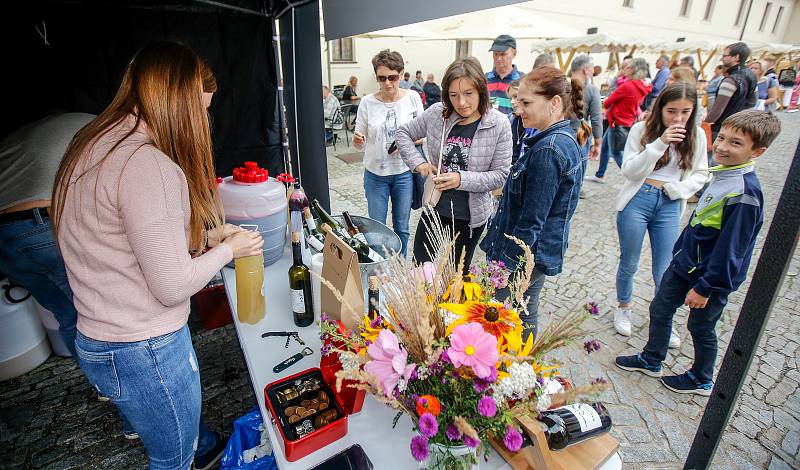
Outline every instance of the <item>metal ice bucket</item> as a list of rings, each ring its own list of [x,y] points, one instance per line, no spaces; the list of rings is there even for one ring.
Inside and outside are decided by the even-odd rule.
[[[351,217],[358,228],[364,235],[368,243],[372,249],[386,258],[384,261],[368,263],[359,263],[362,287],[364,294],[365,302],[367,297],[368,278],[372,275],[376,275],[381,271],[385,272],[388,271],[388,259],[392,256],[398,256],[402,247],[402,243],[399,237],[394,231],[383,224],[373,219],[366,217],[351,215]],[[344,226],[343,218],[340,216],[332,216],[340,225]]]

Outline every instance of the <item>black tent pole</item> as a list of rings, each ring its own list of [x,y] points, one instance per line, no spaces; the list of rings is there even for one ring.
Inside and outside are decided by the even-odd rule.
[[[300,178],[304,189],[310,198],[316,198],[325,209],[330,209],[330,200],[324,136],[324,125],[322,99],[322,84],[319,6],[317,2],[305,2],[299,4],[295,3],[290,10],[279,17],[282,72],[284,79],[284,94],[289,144],[294,176]]]
[[[785,275],[788,269],[800,235],[800,161],[800,144],[798,144],[759,259],[711,394],[683,469],[707,469],[711,464],[742,387],[747,378],[747,374]]]

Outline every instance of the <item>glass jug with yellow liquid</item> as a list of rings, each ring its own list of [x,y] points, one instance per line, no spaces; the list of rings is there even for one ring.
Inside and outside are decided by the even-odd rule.
[[[265,314],[264,283],[264,257],[262,252],[261,254],[235,259],[235,265],[237,300],[237,314],[239,321],[251,324],[255,324],[264,318]],[[242,228],[251,228],[251,226],[245,225],[241,225]]]

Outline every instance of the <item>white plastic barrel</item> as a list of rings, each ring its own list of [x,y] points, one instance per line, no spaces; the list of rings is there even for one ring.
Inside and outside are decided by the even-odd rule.
[[[36,308],[51,344],[52,349],[55,354],[62,357],[71,357],[72,355],[67,346],[59,330],[60,326],[57,320],[52,312],[42,306],[38,302],[34,301]]]
[[[256,225],[264,240],[264,265],[268,266],[281,258],[285,243],[288,205],[286,195],[286,189],[283,184],[274,179],[269,179],[267,171],[258,167],[257,162],[245,162],[244,167],[234,168],[233,175],[223,179],[219,186],[219,191],[227,223],[238,225]]]
[[[51,348],[33,299],[24,288],[17,286],[12,286],[6,278],[0,281],[0,381],[7,380],[26,373],[43,363],[51,355]]]

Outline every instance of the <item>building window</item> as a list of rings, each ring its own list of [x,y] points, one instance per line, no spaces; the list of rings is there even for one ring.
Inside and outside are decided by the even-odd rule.
[[[764,31],[770,11],[772,6],[772,2],[767,2],[765,6],[764,12],[759,26],[759,31]]]
[[[355,62],[354,57],[353,38],[344,38],[330,41],[331,51],[331,58],[332,62]]]
[[[782,15],[784,11],[784,6],[780,6],[778,10],[774,24],[771,32],[773,34],[777,33],[782,17]]]
[[[740,4],[737,13],[735,22],[735,26],[741,26],[744,19],[745,11],[746,13],[747,2],[753,0],[740,0]]]
[[[715,0],[707,0],[706,8],[705,9],[703,19],[705,21],[711,21],[711,16],[712,16],[715,3]]]
[[[623,7],[632,8],[633,8],[633,0],[623,0]]]
[[[679,16],[684,17],[688,17],[690,12],[691,4],[691,0],[682,0]]]

